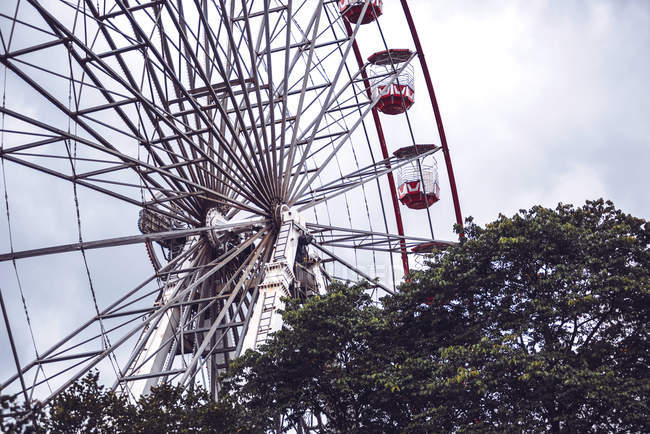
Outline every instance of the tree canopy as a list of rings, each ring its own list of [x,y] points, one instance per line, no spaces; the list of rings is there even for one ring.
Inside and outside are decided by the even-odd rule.
[[[210,433],[249,432],[244,420],[237,415],[235,408],[220,402],[215,402],[205,390],[198,388],[187,391],[180,387],[166,384],[153,388],[151,393],[134,402],[127,397],[106,388],[98,383],[98,372],[93,372],[67,389],[59,395],[45,408],[37,408],[26,418],[0,418],[0,428],[2,432],[16,433],[20,432],[41,433]],[[2,413],[26,411],[23,407],[12,404],[11,400],[6,398],[2,402]]]
[[[328,295],[310,300],[303,307],[290,303],[284,315],[286,326],[262,352],[249,352],[231,369],[230,391],[257,426],[277,427],[277,414],[285,415],[287,429],[302,415],[320,414],[324,432],[469,432],[506,431],[563,432],[620,431],[647,432],[649,427],[648,394],[650,389],[648,331],[650,250],[650,226],[643,220],[618,211],[611,202],[597,200],[578,208],[561,204],[554,210],[538,206],[509,217],[502,216],[483,228],[469,221],[462,244],[432,256],[425,270],[414,272],[396,295],[383,298],[379,306],[359,287],[332,286]]]
[[[650,388],[648,326],[650,299],[650,226],[645,220],[627,215],[601,199],[577,207],[560,204],[555,210],[537,206],[480,227],[469,220],[459,245],[431,255],[425,268],[412,273],[396,295],[373,301],[364,285],[333,284],[327,294],[301,302],[288,300],[283,316],[286,325],[259,351],[250,351],[234,362],[224,380],[220,402],[213,403],[199,390],[184,394],[178,389],[165,385],[135,404],[98,386],[96,376],[76,385],[53,403],[43,425],[57,432],[71,426],[87,427],[84,432],[229,432],[303,431],[352,433],[433,432],[650,432],[648,401]]]

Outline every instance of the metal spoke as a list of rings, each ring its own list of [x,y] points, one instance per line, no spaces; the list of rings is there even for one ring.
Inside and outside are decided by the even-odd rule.
[[[374,165],[362,170],[341,177],[341,179],[313,190],[310,194],[311,198],[303,202],[295,202],[295,205],[299,206],[299,211],[304,211],[323,202],[325,202],[345,193],[361,186],[386,174],[399,169],[404,166],[434,153],[440,148],[437,148],[416,156],[387,164],[383,161],[379,162]],[[381,165],[385,166],[381,169],[377,168]],[[356,181],[347,181],[350,179],[356,179]]]
[[[399,254],[408,273],[410,256],[450,244],[420,234],[419,224],[405,235],[398,196],[393,173],[415,165],[422,180],[435,149],[430,145],[418,155],[401,152],[390,158],[379,112],[385,101],[375,87],[377,81],[401,85],[400,73],[419,58],[428,76],[419,40],[415,39],[417,54],[379,74],[361,55],[360,42],[392,48],[378,13],[372,0],[354,3],[357,21],[334,0],[57,0],[10,0],[0,19],[0,68],[4,71],[0,149],[11,248],[0,253],[0,263],[13,263],[25,316],[17,325],[7,315],[15,301],[2,286],[3,317],[12,349],[4,363],[16,367],[1,386],[17,396],[46,403],[91,369],[105,367],[115,390],[134,400],[162,381],[190,387],[202,383],[215,398],[219,392],[219,379],[233,360],[247,350],[260,348],[271,334],[281,328],[285,296],[304,300],[324,290],[342,270],[351,270],[374,289],[395,292],[400,274],[391,267]],[[44,320],[27,309],[38,303],[39,288],[28,288],[18,270],[52,263],[54,254],[81,252],[55,259],[80,264],[92,294],[79,323],[37,349],[36,338],[30,363],[19,360],[21,328]],[[23,243],[25,228],[41,222],[28,201],[57,190],[53,178],[72,186],[77,243]],[[120,267],[121,257],[110,248],[139,244],[153,266],[153,274],[136,286],[117,287],[108,307],[98,267]],[[109,208],[117,217],[138,215],[139,234],[129,236],[97,235],[97,222],[88,220]],[[377,282],[358,264],[390,265],[392,278]],[[416,116],[401,116],[411,140],[415,144]],[[390,192],[396,219],[389,223],[384,193]],[[439,132],[443,132],[438,110],[433,108]],[[441,144],[451,173],[446,139]],[[49,207],[56,219],[64,213],[56,206]],[[367,124],[371,114],[377,135]],[[19,194],[7,194],[19,182]],[[21,221],[12,223],[12,214],[20,215]],[[460,211],[453,191],[454,211]],[[53,203],[69,203],[53,196]],[[52,308],[37,306],[50,314]]]
[[[349,263],[336,254],[320,245],[319,243],[314,242],[311,244],[319,250],[357,274],[365,279],[372,284],[378,286],[388,293],[393,295],[393,290],[387,287],[381,283],[377,281],[370,276]]]
[[[30,250],[0,254],[0,262],[17,259],[76,251],[128,245],[154,241],[158,241],[201,234],[207,231],[251,227],[265,223],[264,219],[241,222],[236,222],[215,226],[157,233],[115,238],[103,240],[83,242]]]

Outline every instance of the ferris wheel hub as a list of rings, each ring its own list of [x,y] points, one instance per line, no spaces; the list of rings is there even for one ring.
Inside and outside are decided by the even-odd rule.
[[[241,241],[241,237],[232,230],[220,228],[229,223],[225,216],[220,211],[218,208],[210,208],[206,214],[205,226],[213,228],[206,233],[208,240],[213,247],[219,251],[224,251],[230,247],[238,245]]]
[[[289,207],[286,203],[280,203],[275,205],[272,217],[273,221],[278,228],[284,221],[292,218],[293,211]]]

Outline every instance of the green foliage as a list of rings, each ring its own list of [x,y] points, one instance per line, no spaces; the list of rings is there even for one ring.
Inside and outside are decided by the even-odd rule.
[[[51,404],[48,418],[41,413],[13,428],[2,424],[2,430],[46,429],[53,432],[301,432],[308,418],[314,432],[330,433],[531,432],[650,432],[648,401],[650,388],[648,330],[650,298],[650,224],[615,209],[612,203],[597,200],[578,208],[561,204],[554,210],[536,206],[510,217],[501,216],[483,228],[468,220],[461,244],[431,256],[427,269],[413,273],[397,294],[374,303],[363,286],[333,285],[326,295],[309,299],[304,305],[289,299],[283,314],[285,325],[260,352],[250,351],[234,362],[223,382],[222,400],[216,404],[201,390],[186,392],[163,385],[135,404],[99,386],[96,374],[75,385]],[[3,415],[13,405],[8,398],[2,400]]]
[[[327,432],[366,432],[364,420],[376,420],[387,403],[386,398],[390,393],[385,384],[369,375],[375,366],[389,362],[383,354],[373,351],[380,333],[387,328],[381,317],[381,313],[361,287],[348,288],[341,285],[333,285],[326,296],[310,298],[302,308],[294,301],[289,301],[283,316],[286,326],[274,335],[273,341],[260,352],[249,351],[235,363],[231,370],[232,374],[225,382],[230,398],[246,410],[246,419],[265,431],[278,427],[278,416],[284,416],[287,427],[297,428],[300,418],[304,415],[312,414],[321,416],[321,423],[328,422]]]
[[[501,216],[483,229],[469,221],[462,244],[431,257],[428,269],[415,272],[397,295],[384,298],[380,307],[373,304],[361,287],[334,286],[326,296],[312,299],[302,308],[290,302],[284,314],[287,327],[277,334],[264,352],[249,352],[234,365],[228,385],[233,403],[247,409],[245,418],[263,429],[279,428],[278,415],[285,416],[284,430],[296,429],[300,415],[321,414],[322,432],[489,432],[498,431],[559,432],[648,431],[650,375],[648,367],[648,325],[650,251],[650,227],[645,221],[617,211],[609,201],[588,202],[580,208],[560,204],[554,211],[538,206],[509,218]]]
[[[34,433],[38,433],[43,432],[41,421],[44,415],[39,407],[29,408],[23,403],[19,403],[16,395],[0,395],[0,432],[7,433],[21,433],[25,432]]]
[[[98,373],[91,373],[80,381],[73,384],[64,392],[55,398],[51,404],[26,420],[4,418],[7,422],[2,424],[2,432],[101,433],[185,433],[252,432],[244,426],[240,426],[241,420],[234,409],[212,400],[207,392],[201,389],[184,391],[179,387],[164,385],[153,389],[150,394],[141,398],[136,404],[125,397],[107,389],[98,383]],[[11,398],[3,397],[3,415],[5,402]]]

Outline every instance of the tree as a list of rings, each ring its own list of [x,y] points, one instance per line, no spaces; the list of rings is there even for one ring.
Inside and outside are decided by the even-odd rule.
[[[1,420],[2,430],[48,429],[53,432],[232,432],[303,431],[354,433],[443,432],[650,432],[649,312],[650,302],[650,223],[617,210],[611,202],[590,201],[580,208],[560,204],[555,210],[537,206],[508,218],[503,216],[482,228],[469,220],[460,244],[430,257],[426,269],[414,272],[396,295],[374,302],[363,285],[332,284],[326,295],[311,298],[303,304],[289,299],[283,314],[285,325],[260,351],[250,351],[234,362],[223,382],[224,388],[219,403],[212,402],[204,391],[162,386],[135,404],[99,386],[94,374],[56,398],[47,411],[12,427]],[[2,399],[2,412],[17,410],[10,399]]]
[[[235,364],[228,382],[230,398],[247,409],[246,417],[265,429],[279,428],[278,415],[284,415],[285,429],[297,428],[299,415],[321,414],[321,432],[466,432],[509,431],[557,432],[648,431],[648,406],[650,385],[648,331],[650,250],[650,227],[646,221],[623,213],[610,202],[590,201],[580,208],[560,204],[555,210],[537,206],[508,218],[503,215],[483,229],[469,220],[462,244],[431,256],[427,269],[413,273],[397,295],[383,298],[381,306],[375,306],[360,287],[334,286],[326,296],[309,300],[303,308],[290,302],[284,314],[286,328],[276,334],[264,352],[250,352]]]
[[[29,408],[25,403],[17,402],[17,395],[0,395],[0,432],[6,433],[41,432],[40,426],[43,414],[40,408],[36,407]]]
[[[382,385],[368,374],[374,372],[376,366],[388,362],[381,353],[376,352],[380,335],[388,328],[382,322],[380,310],[360,286],[349,287],[340,284],[331,286],[327,296],[311,298],[303,307],[296,300],[289,300],[283,315],[285,327],[274,335],[272,341],[259,352],[250,351],[234,362],[229,376],[224,381],[228,397],[235,406],[246,409],[245,417],[252,425],[263,430],[283,429],[300,431],[301,417],[314,414],[314,423],[321,432],[368,432],[370,424],[380,432],[386,428],[381,421],[382,411],[388,404]]]
[[[186,391],[181,387],[165,384],[152,389],[151,393],[142,397],[135,403],[122,394],[108,390],[98,382],[98,373],[92,373],[79,381],[74,383],[44,408],[36,411],[28,418],[4,418],[0,419],[3,432],[70,433],[205,433],[238,432],[244,433],[255,432],[250,430],[239,416],[236,409],[214,401],[206,391],[200,388]],[[10,399],[3,397],[3,415],[8,413]],[[11,412],[25,410],[14,406]]]

